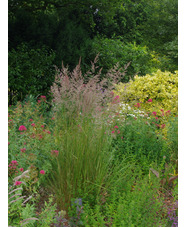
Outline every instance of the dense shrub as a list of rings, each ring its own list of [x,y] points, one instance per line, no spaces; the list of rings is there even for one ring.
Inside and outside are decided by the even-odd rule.
[[[124,66],[130,62],[130,66],[127,68],[127,72],[124,78],[121,79],[125,82],[128,82],[130,78],[137,74],[140,75],[144,75],[148,73],[150,73],[157,70],[159,65],[160,64],[155,55],[155,53],[149,51],[147,47],[129,43],[126,44],[118,39],[99,38],[95,38],[93,42],[93,53],[91,53],[95,56],[98,52],[99,54],[99,64],[105,71],[113,67],[113,65],[114,65],[119,62],[119,66],[124,68]]]
[[[45,45],[39,48],[33,48],[27,43],[23,43],[16,48],[18,49],[12,49],[9,53],[9,66],[8,70],[9,76],[8,86],[9,90],[9,101],[11,104],[16,101],[19,101],[24,99],[26,95],[31,94],[37,96],[44,94],[47,94],[52,82],[54,78],[54,69],[53,62],[55,55],[53,51],[48,49]]]
[[[121,83],[116,86],[116,90],[114,93],[120,97],[120,101],[127,103],[132,106],[136,105],[138,109],[139,108],[151,113],[156,112],[158,116],[167,115],[171,112],[172,114],[177,115],[178,109],[178,72],[173,73],[167,72],[162,72],[159,70],[151,75],[147,74],[147,75],[143,77],[135,76],[134,81],[132,79],[128,84]]]
[[[140,227],[147,226],[166,226],[167,220],[162,218],[166,209],[162,209],[163,202],[158,197],[158,192],[157,190],[159,183],[157,179],[149,180],[147,176],[143,177],[139,176],[142,174],[138,173],[138,180],[136,184],[130,180],[126,182],[122,192],[118,192],[117,188],[109,193],[109,197],[106,193],[103,200],[92,209],[88,203],[84,204],[82,215],[82,220],[85,226],[140,226]],[[136,173],[130,173],[131,177]]]

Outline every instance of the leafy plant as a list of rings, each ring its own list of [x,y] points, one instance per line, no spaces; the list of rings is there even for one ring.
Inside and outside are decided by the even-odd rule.
[[[22,194],[23,188],[23,186],[21,185],[25,184],[26,185],[24,181],[18,181],[21,179],[25,180],[24,179],[25,177],[29,177],[27,175],[29,171],[27,170],[20,175],[14,178],[12,186],[9,186],[9,209],[8,213],[9,221],[9,225],[18,226],[22,226],[28,223],[31,225],[29,226],[34,226],[33,224],[39,219],[33,216],[35,216],[35,209],[34,205],[27,203],[32,197],[32,196],[27,197]]]
[[[97,204],[93,209],[87,202],[84,206],[84,211],[82,215],[82,220],[85,226],[99,226],[101,222],[102,225],[115,226],[143,226],[166,225],[167,220],[162,218],[161,214],[167,212],[162,207],[163,203],[158,197],[158,190],[157,192],[158,184],[157,179],[154,179],[149,182],[149,179],[147,175],[143,177],[138,173],[138,180],[132,183],[132,181],[126,182],[127,187],[123,188],[123,192],[118,192],[118,189],[112,190],[109,195],[104,204]],[[130,177],[134,174],[130,173]],[[135,170],[132,171],[135,172]]]
[[[44,44],[41,48],[31,48],[28,43],[22,43],[16,49],[12,49],[9,53],[9,67],[8,71],[9,75],[9,80],[8,84],[9,92],[9,103],[11,104],[24,99],[26,95],[31,94],[36,96],[40,94],[47,94],[52,83],[54,78],[54,71],[53,62],[55,55],[53,51],[48,49]]]
[[[147,74],[147,75],[143,77],[135,76],[134,81],[131,80],[128,84],[121,83],[116,86],[116,90],[114,93],[120,97],[120,101],[127,103],[132,106],[139,102],[140,107],[147,112],[151,112],[156,111],[158,116],[165,115],[170,115],[167,113],[165,114],[166,111],[169,111],[175,115],[177,115],[178,109],[178,72],[173,73],[167,72],[162,72],[159,70],[151,75]]]
[[[127,69],[126,75],[122,78],[122,82],[127,82],[137,74],[141,76],[151,72],[157,71],[160,62],[158,60],[155,53],[148,50],[148,48],[144,46],[138,45],[135,43],[127,43],[127,44],[117,39],[99,38],[99,37],[94,39],[93,45],[93,49],[92,53],[93,57],[98,53],[99,53],[99,63],[98,61],[99,66],[103,67],[103,73],[104,73],[118,63],[120,68],[121,66],[125,72],[125,65],[130,64]]]

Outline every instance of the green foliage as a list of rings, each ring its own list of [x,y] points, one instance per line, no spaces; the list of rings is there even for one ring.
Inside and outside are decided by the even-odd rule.
[[[57,206],[54,202],[54,197],[52,196],[50,196],[48,202],[45,201],[45,203],[44,207],[40,213],[39,216],[39,220],[37,225],[43,227],[50,226],[50,224],[52,224],[56,223],[57,220],[55,218]]]
[[[155,125],[147,123],[147,119],[143,119],[142,117],[133,118],[135,117],[128,116],[122,123],[118,125],[119,134],[116,133],[116,136],[114,140],[112,145],[115,152],[115,158],[120,159],[124,156],[132,154],[139,164],[140,163],[142,170],[148,172],[150,164],[153,162],[161,163],[163,156],[170,157],[169,153],[168,146],[160,133],[157,136],[157,129]]]
[[[121,83],[116,86],[116,90],[115,94],[120,96],[120,101],[127,103],[131,106],[137,103],[140,103],[141,108],[147,112],[151,113],[155,111],[159,117],[162,115],[162,108],[164,112],[169,111],[175,115],[177,115],[178,109],[178,72],[173,73],[167,72],[162,72],[159,70],[151,75],[147,74],[147,75],[143,77],[135,76],[134,81],[131,80],[128,84]],[[149,98],[151,101],[149,102]]]
[[[54,139],[52,135],[52,130],[51,126],[54,124],[52,119],[53,115],[47,114],[46,110],[48,105],[45,98],[38,98],[39,103],[32,97],[27,98],[25,102],[18,102],[16,106],[9,108],[9,144],[8,151],[9,149],[8,159],[9,163],[13,160],[17,160],[19,168],[27,169],[32,165],[32,177],[29,184],[37,184],[38,188],[38,172],[42,169],[46,171],[46,175],[50,172],[51,166],[50,160],[51,156],[51,151],[55,149],[54,144]],[[27,130],[25,131],[19,131],[19,128],[23,124]],[[44,183],[44,179],[40,179],[40,183]]]
[[[122,80],[124,82],[128,82],[130,78],[133,78],[135,74],[142,75],[146,75],[144,74],[150,73],[158,69],[159,62],[156,57],[154,53],[149,51],[147,47],[129,43],[126,44],[118,39],[99,38],[95,38],[93,44],[93,50],[92,55],[95,56],[98,52],[99,54],[99,63],[98,61],[99,66],[103,67],[103,74],[105,69],[106,70],[107,70],[111,68],[118,63],[120,67],[122,67],[124,71],[125,65],[127,65],[130,61],[130,64],[126,71],[127,71],[126,75],[125,76]]]
[[[8,224],[11,225],[16,226],[20,226],[21,222],[23,224],[29,223],[29,226],[34,226],[34,223],[38,220],[36,217],[35,213],[35,209],[34,205],[29,203],[28,201],[33,198],[31,197],[33,196],[29,197],[25,196],[23,192],[23,184],[26,185],[24,181],[26,174],[28,177],[26,170],[24,173],[19,176],[15,177],[13,181],[13,185],[9,183],[9,198],[8,218]],[[20,186],[15,186],[15,182],[19,182],[21,183]],[[21,181],[17,181],[20,179],[21,179]]]
[[[174,156],[175,159],[178,160],[178,117],[174,117],[169,120],[169,129],[167,133],[167,137],[169,142],[169,148],[172,152]]]
[[[36,49],[31,47],[26,43],[23,43],[15,49],[17,50],[13,49],[9,52],[9,81],[8,85],[9,89],[9,102],[14,102],[21,99],[23,100],[27,94],[31,94],[36,96],[40,95],[45,94],[47,95],[49,88],[54,78],[54,71],[53,62],[55,55],[53,51],[50,51],[44,46]]]
[[[166,56],[167,61],[163,62],[163,66],[165,70],[169,70],[173,72],[178,69],[178,56],[177,58],[178,49],[178,1],[172,0],[163,0],[161,1],[146,1],[146,7],[147,15],[146,20],[144,20],[140,26],[141,32],[143,39],[143,43],[145,43],[150,49],[155,50],[163,56]]]
[[[143,177],[140,175],[138,179],[137,183],[133,183],[129,180],[126,184],[128,185],[128,188],[124,188],[122,193],[116,189],[111,191],[109,195],[103,203],[96,205],[93,210],[87,202],[84,206],[84,209],[82,215],[82,220],[85,226],[100,226],[104,225],[115,226],[152,226],[161,225],[166,226],[167,221],[160,215],[166,211],[162,209],[163,203],[158,197],[157,189],[159,186],[158,180],[154,178],[149,181],[147,176]]]

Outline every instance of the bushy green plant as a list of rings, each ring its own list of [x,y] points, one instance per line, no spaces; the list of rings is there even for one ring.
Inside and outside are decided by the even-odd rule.
[[[100,226],[104,225],[115,226],[152,226],[161,225],[166,226],[167,220],[163,218],[162,214],[166,212],[163,208],[163,203],[158,197],[158,190],[159,184],[158,180],[154,177],[153,179],[149,180],[148,176],[142,177],[138,172],[138,179],[136,183],[129,181],[125,183],[129,186],[124,188],[123,187],[123,192],[119,192],[117,188],[114,190],[110,191],[110,194],[102,204],[97,204],[93,210],[87,202],[84,206],[84,209],[82,215],[82,220],[85,226]],[[130,172],[130,176],[134,175]]]
[[[9,225],[18,226],[28,223],[31,225],[29,226],[34,226],[34,224],[38,219],[35,214],[35,208],[33,204],[26,203],[31,199],[32,199],[32,196],[26,197],[28,196],[23,195],[23,191],[24,187],[22,187],[26,185],[25,181],[25,177],[28,177],[28,171],[29,170],[25,171],[20,175],[14,178],[12,184],[10,181],[9,184],[9,202],[8,219]]]
[[[50,167],[50,163],[51,151],[56,148],[53,145],[53,144],[52,125],[53,121],[51,116],[53,115],[47,114],[47,105],[45,96],[41,96],[38,100],[38,102],[32,98],[28,99],[24,102],[18,102],[16,106],[9,108],[9,157],[9,163],[13,160],[17,160],[19,164],[19,168],[22,168],[26,169],[31,166],[34,166],[39,169],[45,169],[46,172]],[[24,126],[26,130],[20,130]],[[51,124],[49,129],[49,123]]]
[[[162,111],[164,112],[169,111],[175,115],[177,115],[178,109],[178,72],[173,73],[167,72],[162,72],[159,70],[151,75],[147,74],[147,75],[143,77],[135,76],[134,80],[131,80],[128,84],[121,83],[116,86],[116,90],[114,93],[120,97],[120,101],[127,103],[132,106],[139,102],[139,107],[147,112],[151,112],[156,111],[158,116],[162,116]]]
[[[126,71],[126,75],[125,76],[122,80],[124,82],[128,82],[130,78],[132,78],[137,74],[141,76],[142,75],[156,71],[159,67],[160,62],[158,60],[155,53],[154,52],[150,52],[147,47],[129,43],[126,44],[121,41],[118,39],[99,38],[95,38],[93,44],[93,48],[94,54],[93,52],[94,57],[98,52],[99,54],[99,66],[103,67],[103,72],[111,68],[118,63],[120,67],[122,67],[124,71],[125,65],[127,65],[130,61],[130,64]]]
[[[55,55],[53,51],[48,49],[45,45],[39,48],[33,48],[27,43],[23,43],[16,48],[18,49],[12,49],[9,53],[9,66],[8,70],[9,76],[8,86],[9,90],[9,102],[14,104],[17,100],[19,101],[24,99],[26,95],[31,94],[37,96],[43,94],[47,95],[54,78],[54,69],[53,62]]]
[[[115,156],[117,160],[123,157],[123,155],[134,155],[134,157],[141,165],[142,170],[148,172],[150,164],[154,161],[160,163],[165,155],[168,159],[170,156],[170,152],[168,148],[168,145],[164,139],[161,133],[157,134],[156,130],[157,130],[155,125],[146,121],[148,120],[141,117],[135,118],[129,115],[125,119],[123,122],[118,124],[112,129],[115,135],[112,145],[115,152]]]

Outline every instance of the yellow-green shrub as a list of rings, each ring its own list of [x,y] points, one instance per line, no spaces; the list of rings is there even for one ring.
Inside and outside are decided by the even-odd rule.
[[[177,115],[178,109],[178,70],[174,73],[166,72],[162,72],[159,70],[151,75],[147,74],[147,75],[143,77],[135,76],[134,80],[131,80],[128,84],[121,83],[115,86],[116,90],[114,91],[115,95],[119,96],[121,102],[128,103],[132,108],[137,102],[139,107],[145,111],[150,113],[157,112],[157,116],[162,116],[163,110],[165,114],[169,110],[173,115]],[[150,99],[152,102],[147,101]]]

